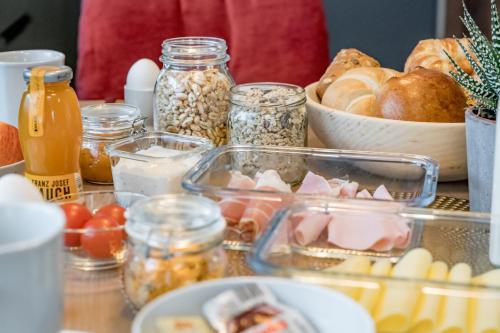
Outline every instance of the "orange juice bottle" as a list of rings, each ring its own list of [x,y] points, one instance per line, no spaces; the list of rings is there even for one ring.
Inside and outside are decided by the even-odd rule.
[[[58,198],[73,199],[70,195],[82,191],[82,184],[79,163],[79,156],[82,137],[82,123],[77,96],[69,84],[73,74],[71,68],[66,66],[35,67],[24,71],[24,78],[27,83],[27,90],[22,96],[19,113],[19,133],[21,146],[25,160],[25,176],[37,186],[46,200],[50,200]]]

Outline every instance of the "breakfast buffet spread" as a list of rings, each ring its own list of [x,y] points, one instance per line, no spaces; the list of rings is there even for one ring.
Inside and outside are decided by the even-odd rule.
[[[481,102],[476,92],[465,89],[459,75],[482,75],[487,68],[477,64],[481,50],[475,43],[478,36],[473,33],[471,38],[422,40],[412,49],[403,72],[383,67],[376,59],[354,48],[340,50],[318,82],[304,88],[292,84],[268,82],[236,84],[226,65],[229,59],[225,40],[211,37],[184,37],[168,39],[162,45],[163,68],[145,92],[153,112],[153,122],[145,107],[121,103],[103,103],[80,108],[75,92],[71,89],[72,69],[64,65],[36,66],[23,69],[27,88],[20,102],[18,127],[0,121],[0,184],[0,203],[16,200],[50,202],[63,210],[66,222],[63,235],[66,268],[93,271],[119,268],[124,298],[134,311],[138,311],[133,332],[244,332],[334,332],[323,328],[349,320],[335,312],[320,316],[309,313],[342,306],[367,322],[367,326],[346,326],[342,332],[454,332],[487,333],[500,332],[500,274],[488,257],[490,228],[488,215],[424,209],[436,199],[437,180],[464,180],[467,176],[464,117],[466,108]],[[234,284],[224,276],[239,263],[230,260],[235,257],[246,259],[254,273],[287,277],[304,283],[290,284],[291,291],[306,282],[329,288],[321,310],[303,306],[273,286],[274,279]],[[156,68],[143,59],[133,66],[126,80],[129,97],[142,68]],[[168,306],[177,295],[198,291],[199,304]],[[329,149],[307,148],[309,126]],[[98,184],[99,191],[83,191],[89,184]],[[216,291],[216,279],[229,281]]]

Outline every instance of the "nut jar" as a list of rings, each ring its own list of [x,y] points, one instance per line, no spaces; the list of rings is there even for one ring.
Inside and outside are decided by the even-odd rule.
[[[209,138],[217,145],[222,145],[226,143],[226,131],[227,115],[229,107],[229,89],[235,84],[226,65],[229,58],[226,43],[223,39],[206,37],[183,37],[164,40],[162,46],[162,55],[160,59],[164,65],[159,75],[155,86],[154,97],[154,130]]]
[[[138,309],[159,295],[181,287],[201,281],[224,277],[226,258],[222,245],[224,229],[226,225],[216,202],[201,196],[185,194],[180,195],[168,194],[148,198],[135,203],[127,213],[127,220],[125,228],[129,236],[129,256],[124,271],[124,285],[127,296]]]
[[[83,135],[82,146],[80,152],[80,165],[82,178],[89,182],[99,184],[112,184],[113,182],[110,160],[105,150],[105,146],[135,134],[145,132],[144,123],[145,118],[140,116],[140,110],[134,106],[126,104],[116,103],[105,103],[81,108],[83,131]]]
[[[303,147],[307,144],[307,114],[305,104],[306,100],[304,88],[295,85],[279,83],[251,83],[238,85],[231,88],[230,95],[230,109],[228,123],[228,140],[230,144],[244,144]]]

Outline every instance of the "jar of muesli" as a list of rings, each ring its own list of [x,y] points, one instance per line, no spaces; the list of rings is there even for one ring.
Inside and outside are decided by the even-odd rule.
[[[226,42],[222,39],[209,37],[183,37],[164,40],[162,46],[162,55],[160,59],[164,65],[157,79],[154,94],[154,130],[209,138],[217,145],[222,145],[226,143],[226,128],[229,105],[229,90],[234,85],[234,81],[228,70],[226,63],[229,59]]]
[[[244,144],[304,147],[307,142],[307,114],[305,104],[306,100],[304,88],[295,85],[280,83],[252,83],[238,85],[231,88],[230,95],[230,109],[228,123],[228,143],[233,144]]]

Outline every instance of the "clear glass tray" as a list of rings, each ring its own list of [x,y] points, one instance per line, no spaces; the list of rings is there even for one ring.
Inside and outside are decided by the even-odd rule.
[[[382,204],[361,205],[353,201],[340,201],[317,200],[294,205],[277,213],[265,234],[256,242],[255,247],[249,257],[249,264],[256,273],[261,274],[289,277],[338,289],[352,297],[366,307],[376,322],[378,332],[442,332],[451,327],[457,328],[448,332],[500,332],[500,270],[490,272],[496,268],[489,261],[489,225],[490,218],[489,214],[442,211]],[[335,219],[335,214],[367,215],[368,223],[370,216],[382,214],[408,220],[413,231],[413,236],[407,249],[382,252],[368,251],[354,251],[340,248],[325,242],[304,247],[298,244],[293,233],[287,232],[292,226],[294,213],[321,212],[331,214]],[[405,255],[415,248],[423,248],[430,252],[433,262],[440,261],[447,265],[446,277],[432,279],[430,270],[419,264],[408,265],[409,261],[403,264]],[[368,270],[358,268],[341,269],[337,265],[358,260],[362,255],[371,265]],[[389,262],[390,269],[385,274],[375,273],[373,264],[384,259]],[[420,267],[424,273],[410,273]],[[470,270],[470,278],[460,272]],[[400,269],[395,268],[401,262]],[[452,266],[455,273],[450,273]]]
[[[425,207],[435,200],[438,173],[438,164],[433,160],[423,156],[387,153],[359,152],[340,150],[259,146],[223,146],[208,153],[185,177],[182,185],[187,190],[205,195],[217,201],[229,198],[247,200],[279,201],[284,204],[320,197],[316,194],[303,194],[253,190],[244,190],[227,187],[231,171],[238,171],[253,178],[256,173],[271,169],[276,170],[282,179],[296,189],[301,183],[307,172],[311,171],[328,179],[337,178],[359,182],[359,189],[366,189],[372,192],[380,185],[385,185],[397,202],[410,206]],[[228,228],[227,239],[233,249],[246,247],[239,243],[241,234],[238,228]]]

